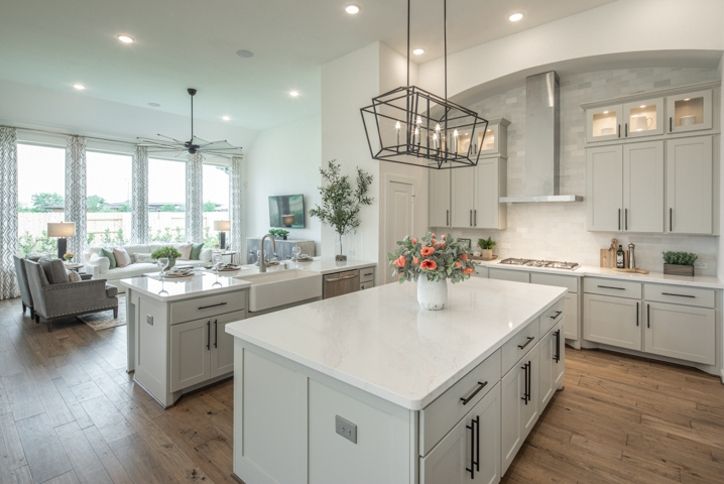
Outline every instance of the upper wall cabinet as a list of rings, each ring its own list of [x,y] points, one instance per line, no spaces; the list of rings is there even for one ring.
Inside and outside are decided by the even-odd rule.
[[[485,157],[496,156],[507,157],[507,127],[510,123],[507,119],[501,118],[502,119],[490,120],[485,133],[481,132],[476,134],[476,139],[473,151],[482,143],[480,158]],[[466,152],[470,146],[470,133],[461,133],[458,143],[458,152]]]
[[[638,101],[622,104],[586,109],[587,125],[587,141],[592,142],[631,138],[646,136],[659,135],[664,133],[663,110],[664,98],[657,98]]]
[[[697,130],[704,130],[712,128],[712,90],[704,90],[702,91],[685,93],[667,97],[668,131],[673,133]]]
[[[449,169],[431,170],[429,172],[429,227],[450,227],[451,223],[451,170]]]
[[[621,135],[621,126],[623,117],[621,104],[587,109],[586,111],[587,127],[587,141],[591,142],[611,140],[619,139]]]

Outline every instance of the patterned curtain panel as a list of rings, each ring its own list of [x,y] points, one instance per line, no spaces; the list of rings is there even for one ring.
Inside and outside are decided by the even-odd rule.
[[[144,244],[148,242],[148,151],[146,147],[137,145],[132,161],[132,242],[136,244]]]
[[[65,167],[65,220],[76,224],[76,236],[68,239],[68,250],[74,253],[78,259],[82,259],[82,254],[85,246],[86,236],[86,210],[87,206],[86,199],[86,138],[78,136],[70,136],[67,141]]]
[[[246,263],[246,245],[244,235],[244,225],[243,206],[242,202],[243,198],[243,158],[240,156],[234,156],[231,162],[230,191],[230,211],[231,231],[230,236],[231,242],[231,246],[238,254],[236,263]]]
[[[6,127],[0,127],[0,299],[14,298],[19,295],[15,277],[13,257],[17,248],[17,165],[16,132],[14,128]]]
[[[203,188],[202,175],[202,169],[203,159],[202,155],[197,153],[189,156],[186,166],[186,195],[185,218],[186,240],[194,242],[203,242],[203,209],[202,192]]]

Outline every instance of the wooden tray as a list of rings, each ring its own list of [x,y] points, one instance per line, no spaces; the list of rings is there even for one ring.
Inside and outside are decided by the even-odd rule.
[[[615,272],[628,273],[649,274],[649,271],[644,269],[639,268],[627,269],[614,268]]]
[[[473,260],[480,261],[492,261],[497,259],[498,257],[498,255],[494,255],[492,258],[488,259],[484,259],[481,257],[475,256],[471,256],[472,261]]]

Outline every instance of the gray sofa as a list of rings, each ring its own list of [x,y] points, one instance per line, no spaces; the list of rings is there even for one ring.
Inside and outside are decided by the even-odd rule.
[[[25,259],[24,263],[27,280],[33,303],[35,323],[42,319],[48,322],[48,331],[52,330],[53,321],[62,318],[101,311],[112,310],[115,318],[118,314],[117,288],[111,285],[107,285],[104,279],[87,280],[78,282],[50,282],[58,279],[60,271],[65,275],[65,268],[59,259],[44,262]]]

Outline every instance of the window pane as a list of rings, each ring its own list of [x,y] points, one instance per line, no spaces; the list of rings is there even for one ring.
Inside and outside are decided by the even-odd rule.
[[[18,223],[18,250],[22,255],[37,254],[56,254],[56,239],[47,237],[47,222],[62,222],[64,218],[65,158],[65,150],[61,148],[21,144],[17,144],[18,166],[18,200],[19,204]]]
[[[131,156],[88,151],[87,157],[87,245],[121,245],[130,241],[131,228],[132,161]]]
[[[185,173],[186,167],[184,162],[169,160],[149,159],[148,199],[149,211],[148,215],[149,221],[149,240],[155,242],[183,242],[185,238]]]
[[[206,246],[214,247],[218,247],[219,243],[218,233],[213,228],[214,221],[221,220],[229,220],[229,168],[224,166],[210,165],[205,164],[203,167],[203,218],[204,242]],[[226,243],[228,248],[229,242],[228,233]]]

